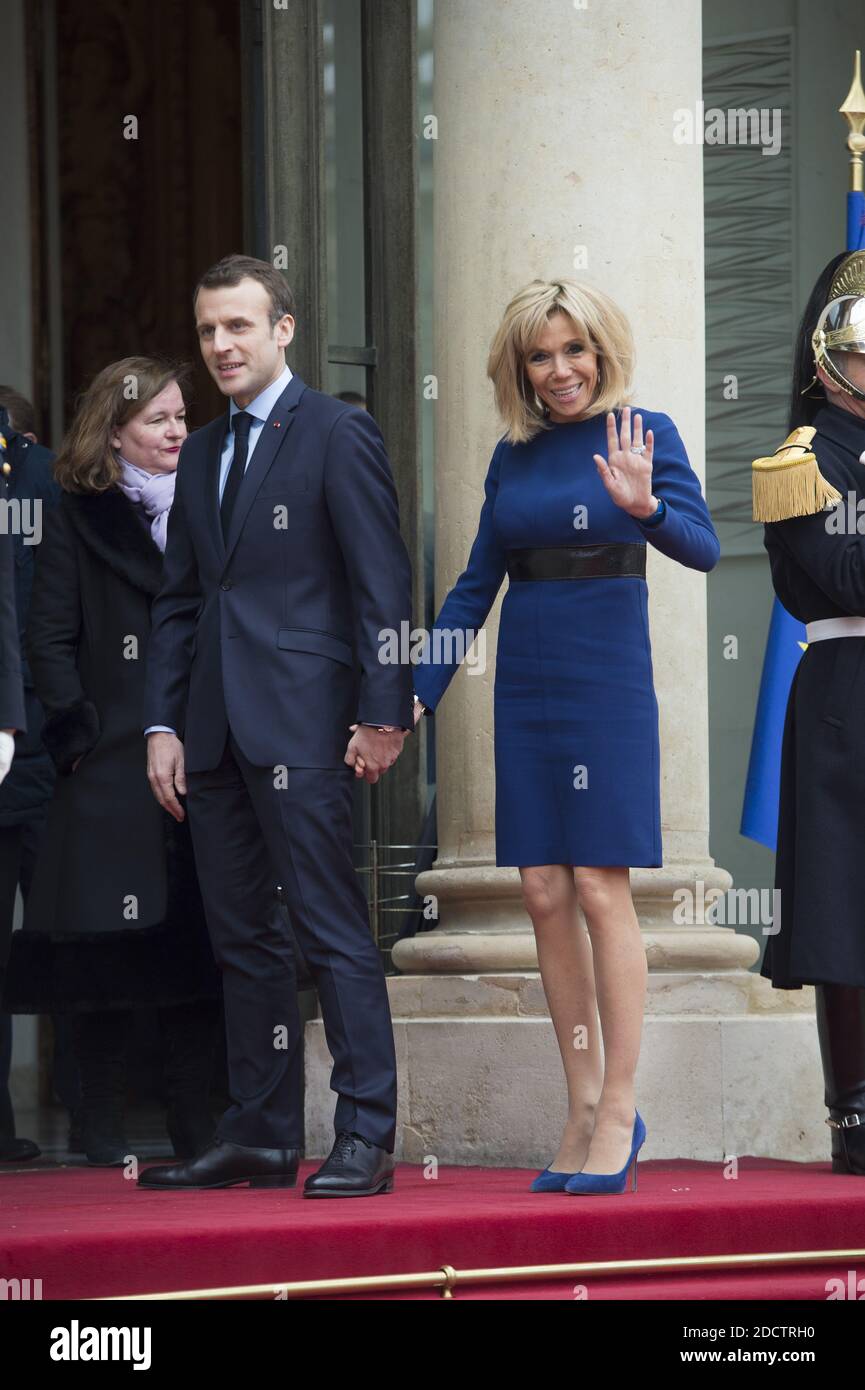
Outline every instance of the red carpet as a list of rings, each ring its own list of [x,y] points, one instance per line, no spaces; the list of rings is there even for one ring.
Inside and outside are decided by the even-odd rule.
[[[141,1191],[118,1170],[65,1167],[0,1175],[0,1278],[42,1279],[42,1299],[49,1300],[434,1270],[446,1263],[461,1269],[603,1260],[865,1247],[865,1178],[831,1174],[828,1163],[807,1165],[753,1158],[740,1160],[738,1179],[724,1179],[722,1164],[659,1160],[640,1165],[638,1192],[608,1197],[576,1197],[527,1191],[535,1171],[446,1167],[435,1180],[425,1180],[422,1167],[400,1164],[393,1193],[374,1198],[312,1201],[301,1197],[302,1179],[319,1164],[302,1163],[298,1188],[281,1191],[235,1189],[181,1193]],[[597,1299],[826,1299],[826,1278],[848,1276],[844,1266],[596,1278],[588,1282],[588,1296]],[[456,1298],[574,1299],[575,1280],[457,1289]],[[370,1297],[439,1298],[432,1291]],[[856,1273],[865,1278],[865,1259]]]

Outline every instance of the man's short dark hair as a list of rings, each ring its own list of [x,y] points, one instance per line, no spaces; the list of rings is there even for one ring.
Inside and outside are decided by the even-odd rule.
[[[251,278],[263,285],[269,294],[271,305],[269,317],[272,329],[286,313],[296,318],[294,295],[283,275],[268,262],[255,258],[238,254],[232,254],[225,257],[206,271],[199,280],[193,296],[193,308],[195,309],[199,290],[238,285],[243,278]]]
[[[15,432],[22,434],[35,433],[35,413],[34,408],[30,401],[14,388],[7,385],[0,385],[0,407],[5,407],[7,411],[9,422]]]

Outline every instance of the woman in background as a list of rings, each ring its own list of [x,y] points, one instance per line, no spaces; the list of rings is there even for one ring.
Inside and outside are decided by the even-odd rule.
[[[101,370],[84,395],[54,466],[63,500],[45,515],[26,636],[27,653],[36,691],[47,715],[42,734],[58,773],[22,930],[14,934],[4,1005],[11,1012],[74,1013],[75,1050],[81,1076],[83,1145],[91,1164],[119,1165],[129,1151],[123,1123],[127,1045],[132,1007],[157,1006],[163,1039],[168,1132],[177,1157],[191,1157],[211,1140],[214,1125],[207,1098],[215,1031],[221,1016],[219,980],[206,929],[187,825],[177,823],[155,802],[147,778],[142,706],[151,601],[158,590],[179,452],[187,433],[182,370],[151,358],[130,356]]]

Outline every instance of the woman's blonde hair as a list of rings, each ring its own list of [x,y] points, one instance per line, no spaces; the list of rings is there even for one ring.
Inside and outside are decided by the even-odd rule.
[[[633,338],[628,320],[620,308],[602,290],[568,279],[547,282],[537,278],[521,289],[510,301],[492,343],[486,370],[494,385],[496,405],[506,427],[506,437],[510,443],[526,443],[550,424],[527,376],[524,364],[550,316],[560,310],[573,321],[579,338],[598,355],[598,383],[588,411],[590,415],[604,413],[628,402],[635,357]]]
[[[176,382],[186,397],[190,370],[186,364],[140,356],[132,356],[111,363],[99,372],[78,399],[75,415],[62,443],[54,464],[54,476],[65,491],[76,493],[100,493],[115,485],[122,473],[117,453],[111,443],[112,434],[137,414],[170,384]]]

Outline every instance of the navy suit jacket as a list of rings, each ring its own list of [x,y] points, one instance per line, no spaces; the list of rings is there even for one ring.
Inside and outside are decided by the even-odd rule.
[[[258,766],[343,767],[351,723],[383,723],[413,728],[412,665],[381,662],[385,630],[408,631],[411,625],[411,563],[400,533],[397,494],[381,434],[370,414],[314,390],[294,375],[264,425],[238,493],[226,544],[222,538],[217,483],[229,412],[190,435],[180,453],[174,500],[169,516],[163,583],[153,605],[147,664],[144,728],[157,724],[173,727],[184,741],[186,770],[205,771],[219,764],[229,728],[246,758]]]

